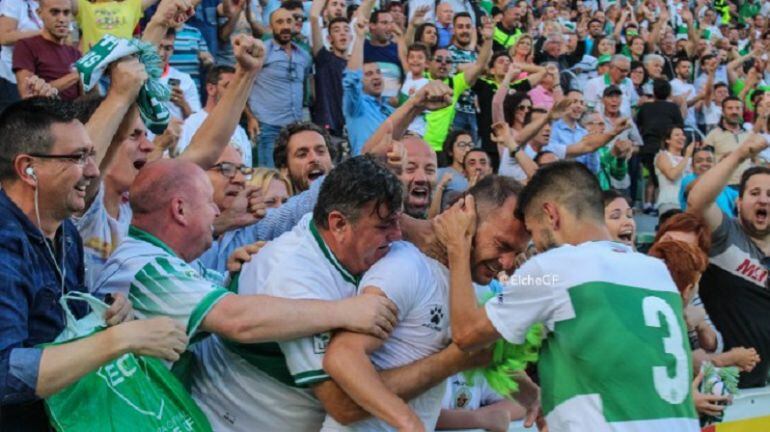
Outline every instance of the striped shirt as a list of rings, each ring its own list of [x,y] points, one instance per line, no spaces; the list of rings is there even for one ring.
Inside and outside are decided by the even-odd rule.
[[[199,89],[201,85],[201,63],[199,57],[199,52],[208,53],[209,51],[206,42],[201,32],[196,28],[186,24],[181,29],[177,31],[176,38],[174,42],[174,51],[170,59],[169,64],[173,67],[185,73],[189,74]]]

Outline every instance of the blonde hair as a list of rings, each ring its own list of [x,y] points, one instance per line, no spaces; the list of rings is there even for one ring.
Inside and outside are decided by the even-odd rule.
[[[275,179],[283,183],[286,187],[289,196],[293,196],[294,194],[293,188],[290,180],[276,169],[263,167],[255,168],[251,178],[248,182],[251,185],[260,189],[264,193],[266,193],[271,181]]]
[[[513,60],[515,56],[519,43],[524,39],[530,39],[530,50],[527,54],[527,58],[532,55],[533,55],[535,42],[531,35],[527,34],[522,34],[514,44],[510,47],[508,51],[509,57]]]

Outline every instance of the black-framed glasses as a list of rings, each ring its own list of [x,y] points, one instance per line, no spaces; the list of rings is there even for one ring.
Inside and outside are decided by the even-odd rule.
[[[66,160],[81,166],[85,165],[89,159],[93,160],[96,156],[96,151],[92,149],[88,151],[83,151],[71,154],[53,154],[31,153],[27,154],[32,157],[43,159]]]
[[[215,169],[219,171],[222,175],[228,178],[233,178],[239,170],[246,178],[250,178],[254,171],[254,168],[243,165],[237,165],[232,163],[226,162],[222,162],[211,167],[211,169]]]

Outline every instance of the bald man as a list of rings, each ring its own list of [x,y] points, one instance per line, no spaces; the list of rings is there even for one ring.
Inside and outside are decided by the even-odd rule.
[[[404,212],[410,216],[422,219],[426,218],[432,201],[433,192],[437,177],[437,156],[427,143],[417,136],[407,136],[402,140],[407,154],[407,164],[406,168],[399,177],[403,185],[405,195]]]
[[[205,172],[197,165],[188,161],[166,159],[149,164],[142,169],[130,189],[130,200],[133,216],[128,235],[108,260],[95,287],[100,294],[124,293],[136,304],[136,315],[140,318],[167,316],[183,325],[190,337],[211,333],[230,340],[246,343],[291,339],[341,328],[374,332],[376,320],[393,318],[384,298],[376,296],[361,296],[341,301],[292,300],[260,295],[243,296],[230,293],[224,287],[224,278],[220,273],[203,269],[199,270],[189,264],[212,244],[212,224],[219,211],[213,199],[213,187]]]

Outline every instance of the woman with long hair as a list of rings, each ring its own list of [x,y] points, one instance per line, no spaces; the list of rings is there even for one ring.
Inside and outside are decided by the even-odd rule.
[[[662,148],[657,154],[654,160],[655,172],[659,185],[659,194],[656,202],[657,212],[662,213],[671,209],[680,209],[678,196],[682,178],[691,171],[690,161],[694,149],[693,145],[686,146],[686,136],[682,127],[674,126],[667,131],[662,142]]]

